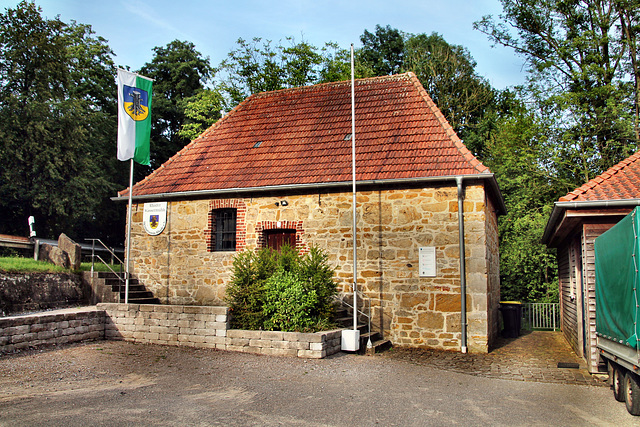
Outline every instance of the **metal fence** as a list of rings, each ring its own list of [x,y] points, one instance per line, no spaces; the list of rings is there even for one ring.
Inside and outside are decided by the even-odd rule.
[[[522,303],[522,329],[529,330],[553,330],[555,331],[560,329],[560,320],[559,303]]]

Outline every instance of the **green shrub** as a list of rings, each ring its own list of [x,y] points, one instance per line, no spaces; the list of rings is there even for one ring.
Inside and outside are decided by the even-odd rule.
[[[301,257],[294,248],[285,245],[280,252],[265,248],[256,252],[246,251],[237,254],[233,262],[233,277],[227,288],[226,299],[231,311],[231,327],[242,329],[254,329],[310,331],[330,328],[334,310],[333,297],[337,292],[333,277],[334,273],[328,264],[328,256],[320,249],[312,248],[309,253]]]
[[[322,319],[332,319],[335,312],[335,307],[333,298],[337,293],[337,289],[333,278],[334,272],[328,264],[328,255],[318,248],[312,247],[309,253],[302,257],[298,266],[298,275],[306,282],[307,289],[315,291],[318,296],[318,302],[313,315]]]
[[[260,280],[260,276],[265,276],[265,271],[259,269],[265,265],[257,262],[258,257],[254,252],[246,251],[236,255],[233,262],[233,277],[229,286],[227,287],[226,296],[231,312],[231,326],[235,328],[244,329],[260,329],[264,322],[262,306],[263,302],[264,292],[263,287],[265,279]]]
[[[313,325],[317,320],[312,314],[318,303],[318,296],[314,290],[307,289],[299,276],[292,272],[280,270],[267,280],[265,288],[264,313],[266,320],[264,326],[266,330],[297,331],[311,330]]]

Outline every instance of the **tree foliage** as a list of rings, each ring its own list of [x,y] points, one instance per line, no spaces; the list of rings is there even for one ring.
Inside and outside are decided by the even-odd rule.
[[[226,59],[218,66],[217,71],[225,76],[222,82],[222,88],[228,95],[233,106],[237,104],[253,93],[296,87],[317,83],[320,79],[323,60],[323,51],[305,41],[297,42],[291,37],[286,38],[287,46],[280,43],[274,46],[272,41],[256,37],[249,41],[238,39],[236,49],[230,51]]]
[[[204,58],[196,49],[194,43],[183,41],[175,40],[162,47],[154,47],[154,58],[140,69],[140,73],[154,79],[153,92],[151,141],[151,169],[157,168],[191,141],[181,133],[183,126],[189,122],[185,114],[185,107],[188,100],[197,101],[193,97],[205,89],[205,85],[213,75],[213,70],[209,63],[208,58]],[[150,170],[143,170],[145,176]]]
[[[553,302],[557,295],[557,278],[555,260],[555,252],[541,243],[542,234],[550,213],[553,201],[563,194],[563,183],[558,181],[550,164],[546,158],[551,140],[548,123],[541,120],[520,101],[508,95],[504,102],[510,103],[509,114],[498,116],[496,130],[487,142],[485,164],[495,173],[505,199],[507,214],[499,218],[501,294],[502,299],[508,300]]]
[[[27,216],[34,215],[39,236],[56,237],[62,231],[72,236],[112,238],[121,233],[122,218],[103,202],[119,188],[117,160],[108,160],[107,150],[113,153],[114,132],[109,125],[115,118],[115,98],[113,54],[103,38],[94,37],[91,27],[74,23],[66,24],[58,19],[45,19],[34,3],[24,1],[0,16],[0,138],[2,145],[0,152],[0,208],[3,213],[0,223],[3,232],[24,235],[28,231]],[[98,227],[93,227],[97,218],[105,221]],[[104,215],[102,209],[107,209],[111,216]]]
[[[557,166],[571,176],[576,185],[586,181],[634,152],[638,143],[637,123],[638,75],[637,58],[638,2],[613,0],[541,0],[502,0],[504,14],[498,23],[488,16],[474,25],[495,42],[513,48],[524,57],[528,65],[530,96],[557,118]]]
[[[182,103],[184,111],[185,120],[179,133],[180,136],[190,141],[196,138],[219,119],[225,107],[225,100],[221,93],[216,89],[205,89],[186,99]]]
[[[362,43],[361,54],[361,59],[370,66],[374,73],[379,76],[395,74],[399,72],[405,65],[404,59],[405,53],[405,37],[398,29],[392,28],[388,25],[384,27],[376,25],[374,34],[365,29],[363,35],[359,36]]]
[[[458,135],[476,155],[482,158],[484,139],[472,137],[487,114],[495,110],[496,106],[495,102],[496,92],[485,79],[479,76],[475,71],[476,63],[471,56],[468,50],[464,47],[447,43],[444,38],[436,33],[429,34],[410,35],[404,44],[404,59],[401,70],[414,72],[424,87]]]

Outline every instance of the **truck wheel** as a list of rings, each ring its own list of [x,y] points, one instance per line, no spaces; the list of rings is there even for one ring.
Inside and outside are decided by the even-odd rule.
[[[624,394],[626,407],[629,413],[633,415],[640,415],[640,386],[638,383],[638,377],[634,374],[630,372],[626,372],[624,380]]]
[[[621,367],[617,365],[613,365],[612,387],[613,391],[614,397],[617,401],[621,402],[625,401],[624,384],[624,373]]]

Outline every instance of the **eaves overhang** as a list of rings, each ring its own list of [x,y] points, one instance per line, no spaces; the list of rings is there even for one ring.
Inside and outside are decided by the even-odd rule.
[[[596,209],[619,208],[632,208],[640,205],[640,197],[633,199],[604,200],[598,201],[577,201],[555,202],[554,206],[544,231],[541,241],[544,244],[549,246],[558,230],[559,223],[567,210],[581,210]]]
[[[351,180],[350,181],[336,182],[278,185],[255,187],[219,189],[171,192],[132,196],[132,201],[141,202],[195,198],[218,197],[228,195],[241,195],[288,191],[333,190],[344,188],[349,189],[352,184]],[[430,177],[356,181],[357,187],[363,186],[410,185],[433,184],[433,183],[455,181],[459,177],[466,181],[485,181],[495,198],[497,215],[506,214],[506,206],[493,173],[482,173],[480,174],[472,174]],[[112,197],[111,200],[119,202],[128,201],[128,194]]]

